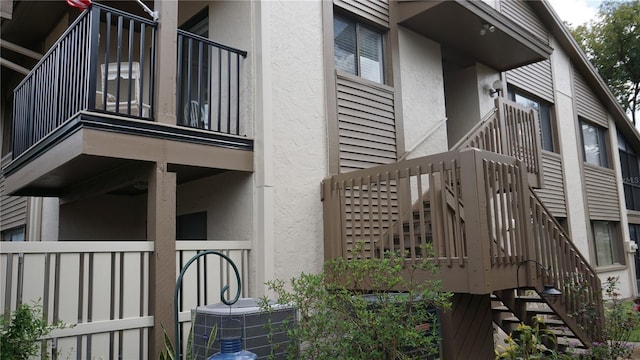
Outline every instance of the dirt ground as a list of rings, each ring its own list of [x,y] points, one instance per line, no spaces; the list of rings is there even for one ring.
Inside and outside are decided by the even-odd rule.
[[[640,344],[636,344],[636,347],[631,357],[632,360],[640,360]]]

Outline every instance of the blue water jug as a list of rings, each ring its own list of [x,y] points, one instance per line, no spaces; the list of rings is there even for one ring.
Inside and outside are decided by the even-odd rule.
[[[221,338],[221,351],[215,354],[208,358],[208,360],[253,360],[257,359],[257,355],[254,353],[248,351],[242,350],[242,345],[241,338],[237,337],[231,338]]]

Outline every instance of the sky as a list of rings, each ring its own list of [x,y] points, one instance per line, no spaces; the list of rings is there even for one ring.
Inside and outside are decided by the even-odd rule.
[[[599,5],[603,0],[548,0],[556,12],[562,20],[567,22],[574,26],[580,25],[594,18],[597,12]]]

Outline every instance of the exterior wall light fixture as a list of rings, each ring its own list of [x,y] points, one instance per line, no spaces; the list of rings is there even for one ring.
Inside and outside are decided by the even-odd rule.
[[[502,81],[498,79],[499,80],[494,81],[489,91],[490,96],[492,97],[495,95],[496,95],[500,96],[503,92],[503,88]]]
[[[495,31],[495,26],[488,24],[484,24],[480,30],[480,36],[483,36],[487,34],[487,32],[491,32],[491,33]]]
[[[522,265],[528,262],[532,262],[544,270],[547,278],[550,278],[549,271],[552,267],[545,268],[543,264],[535,260],[524,260],[518,264],[516,272],[517,280],[517,288],[520,289],[519,280],[519,270]],[[554,287],[553,285],[544,285],[540,295],[556,296],[562,295],[562,292]]]

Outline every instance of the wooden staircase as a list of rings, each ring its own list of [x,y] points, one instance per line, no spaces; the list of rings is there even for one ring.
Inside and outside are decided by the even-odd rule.
[[[512,331],[515,323],[530,323],[532,315],[544,316],[548,327],[559,335],[558,339],[566,345],[589,347],[601,334],[604,316],[599,277],[533,190],[543,184],[536,136],[528,136],[528,141],[520,141],[515,134],[537,134],[535,113],[502,99],[496,102],[497,110],[459,145],[459,150],[394,163],[332,176],[323,181],[323,193],[326,259],[337,257],[352,258],[355,242],[367,243],[365,256],[382,257],[388,251],[404,254],[407,264],[428,259],[421,249],[424,244],[432,245],[434,253],[428,260],[438,265],[439,273],[434,277],[440,280],[445,291],[470,295],[469,300],[481,304],[484,295],[493,297],[487,304],[488,317],[477,317],[479,321],[492,320],[507,332]],[[529,290],[539,295],[546,284],[551,284],[563,294],[554,298],[516,295],[516,291]],[[543,269],[528,262],[543,264]],[[424,279],[435,278],[425,274]]]
[[[559,317],[549,305],[544,297],[536,293],[535,295],[523,295],[521,290],[503,290],[494,292],[491,296],[492,313],[493,321],[499,328],[507,334],[512,334],[516,332],[519,325],[524,324],[531,326],[535,326],[532,320],[536,317],[540,319],[542,328],[551,333],[555,338],[554,342],[547,338],[543,339],[544,345],[548,348],[562,352],[571,347],[574,354],[579,353],[585,349],[585,339],[581,339],[579,335],[585,334],[576,334],[563,319]]]

